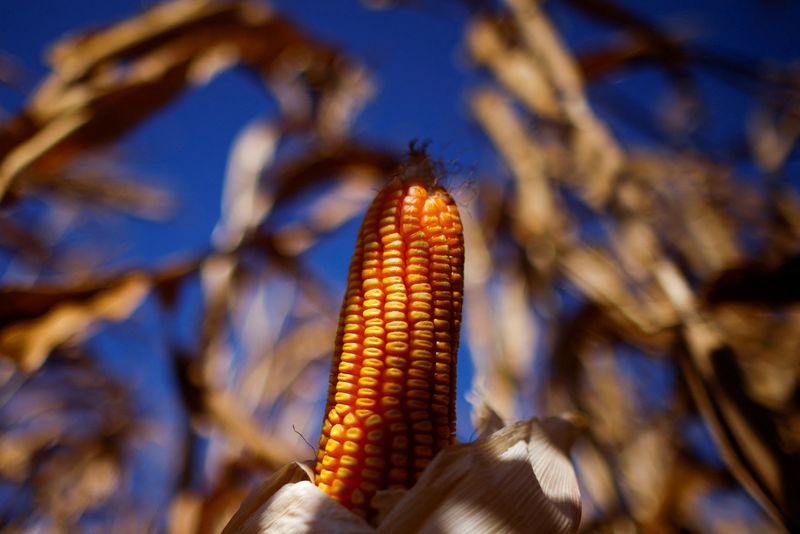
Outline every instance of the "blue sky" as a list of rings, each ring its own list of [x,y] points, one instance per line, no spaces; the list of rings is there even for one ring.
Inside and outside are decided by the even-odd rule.
[[[338,47],[372,71],[379,91],[356,121],[354,135],[402,152],[411,138],[431,139],[433,155],[471,170],[469,178],[502,171],[497,157],[465,109],[468,91],[488,79],[470,65],[462,46],[463,32],[470,13],[455,1],[412,2],[410,8],[387,11],[369,11],[355,1],[281,0],[274,5],[311,34]],[[111,266],[156,264],[167,257],[205,249],[219,214],[219,201],[229,148],[236,134],[249,122],[274,113],[275,105],[251,80],[232,70],[219,76],[207,86],[188,93],[122,141],[121,154],[129,166],[150,182],[170,188],[180,202],[175,219],[163,224],[117,216],[85,230],[93,243],[116,248],[117,254]],[[620,2],[696,41],[735,56],[787,63],[800,55],[800,3],[716,0],[656,0],[645,2],[626,0]],[[0,50],[12,55],[26,73],[25,90],[32,88],[47,72],[43,59],[44,49],[60,37],[73,31],[110,23],[138,12],[151,2],[128,0],[99,1],[79,0],[1,0],[0,5]],[[612,116],[608,101],[646,108],[660,107],[669,97],[663,73],[647,67],[606,79],[590,93],[599,116],[608,119],[614,132],[626,147],[653,140]],[[707,133],[713,145],[727,139],[749,112],[744,96],[710,76],[697,74],[710,106],[708,121],[716,126]],[[573,50],[586,51],[613,38],[602,26],[561,6],[553,7],[554,17]],[[352,224],[311,258],[342,291],[349,254],[341,254],[355,239],[356,225]],[[12,113],[23,105],[23,94],[0,86],[0,108]],[[471,371],[462,353],[459,413],[469,413],[462,397],[471,379]],[[468,439],[471,429],[462,415],[459,436]]]

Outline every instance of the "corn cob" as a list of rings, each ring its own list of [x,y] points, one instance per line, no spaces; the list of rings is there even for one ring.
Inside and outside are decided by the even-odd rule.
[[[455,429],[456,358],[461,320],[464,251],[462,228],[457,208],[449,194],[426,178],[396,177],[376,197],[364,217],[349,270],[347,288],[340,314],[326,407],[316,466],[316,485],[355,513],[369,519],[376,513],[370,500],[378,489],[411,487],[438,451],[452,443]]]

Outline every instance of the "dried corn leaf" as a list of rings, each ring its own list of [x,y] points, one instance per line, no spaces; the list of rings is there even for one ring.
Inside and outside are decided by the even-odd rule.
[[[764,172],[771,173],[779,171],[785,164],[788,157],[800,136],[800,115],[796,106],[792,107],[790,103],[789,108],[777,118],[772,116],[767,110],[760,108],[754,113],[747,131],[747,137],[756,161]]]
[[[800,478],[800,458],[795,451],[784,450],[773,421],[777,415],[752,400],[743,389],[742,373],[735,354],[722,339],[714,324],[697,312],[693,296],[686,282],[673,265],[665,263],[658,271],[659,280],[676,308],[682,315],[688,355],[679,360],[690,391],[712,433],[723,458],[733,474],[739,481],[772,517],[792,530],[800,523],[795,505],[800,497],[800,488],[797,483]]]
[[[562,119],[562,114],[559,103],[549,82],[542,73],[540,68],[528,55],[504,42],[503,29],[490,19],[478,19],[468,31],[467,40],[472,55],[475,60],[488,66],[501,83],[505,86],[527,106],[530,111],[550,119]]]
[[[71,38],[57,45],[53,54],[54,72],[31,99],[25,121],[16,121],[7,129],[0,158],[0,200],[17,177],[29,171],[54,172],[81,153],[112,142],[171,101],[181,92],[192,85],[205,82],[221,68],[240,63],[275,81],[276,97],[282,102],[304,101],[303,110],[283,110],[306,118],[291,120],[296,126],[311,118],[316,97],[324,100],[319,108],[325,111],[325,130],[343,125],[365,92],[348,93],[354,86],[366,84],[364,73],[351,73],[351,67],[331,49],[304,36],[295,27],[258,2],[236,2],[178,1],[161,4],[131,20],[95,33]],[[341,91],[347,93],[346,109],[337,117],[331,109],[342,103]],[[284,93],[288,91],[309,94],[301,99]],[[287,86],[286,73],[292,77]],[[117,113],[123,106],[127,113]],[[308,72],[308,79],[299,79]]]
[[[135,310],[152,287],[150,279],[138,273],[123,278],[106,288],[95,291],[93,295],[83,302],[62,299],[50,309],[40,316],[32,319],[13,322],[0,331],[0,354],[14,361],[25,371],[30,372],[36,370],[44,361],[54,348],[67,341],[84,335],[91,326],[100,320],[120,321],[125,319]]]
[[[213,238],[217,248],[225,250],[239,245],[246,234],[254,229],[271,209],[272,201],[259,191],[260,179],[268,167],[272,165],[280,135],[279,127],[275,124],[267,121],[257,121],[245,127],[234,142],[228,162],[222,198],[220,218],[214,230]]]

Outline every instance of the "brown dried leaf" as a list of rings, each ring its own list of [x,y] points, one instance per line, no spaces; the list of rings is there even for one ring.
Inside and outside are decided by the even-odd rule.
[[[98,321],[120,321],[125,319],[135,310],[152,287],[151,280],[140,274],[134,274],[120,279],[114,284],[102,289],[97,290],[85,301],[76,301],[58,297],[55,304],[40,316],[30,319],[12,322],[0,331],[0,354],[14,361],[26,372],[33,372],[44,362],[52,349],[69,340],[84,336],[89,328]],[[16,304],[25,307],[28,303],[16,293],[18,299]]]
[[[503,30],[494,22],[488,19],[479,19],[468,29],[467,40],[471,53],[475,60],[488,66],[501,83],[506,87],[528,107],[530,111],[550,119],[563,119],[560,105],[549,82],[543,74],[539,65],[523,52],[508,45],[503,38]]]
[[[220,218],[214,230],[213,239],[218,249],[225,250],[239,245],[244,237],[258,225],[272,207],[272,201],[259,191],[259,184],[265,170],[272,165],[280,135],[278,125],[267,121],[259,121],[250,124],[239,133],[230,152],[224,185]]]
[[[302,110],[287,111],[304,117],[288,120],[297,127],[312,119],[324,120],[327,130],[345,123],[365,92],[347,94],[344,101],[341,92],[365,85],[363,73],[358,74],[331,49],[304,36],[292,25],[259,3],[246,1],[225,3],[183,0],[161,4],[133,19],[91,34],[71,38],[57,45],[53,54],[54,72],[32,98],[23,120],[14,121],[6,133],[0,157],[0,200],[18,176],[32,171],[53,173],[81,153],[112,142],[171,101],[191,85],[204,82],[221,68],[234,64],[245,64],[258,73],[275,81],[276,95],[280,102],[303,100]],[[322,99],[323,118],[312,115],[316,98]],[[337,117],[332,107],[345,107]]]

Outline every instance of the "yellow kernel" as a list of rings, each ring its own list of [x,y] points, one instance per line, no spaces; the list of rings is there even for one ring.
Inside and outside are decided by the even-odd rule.
[[[342,392],[337,392],[334,397],[334,398],[337,403],[350,403],[355,400],[355,396],[351,394]]]
[[[389,234],[381,236],[381,242],[385,245],[395,241],[402,241],[402,236],[398,233],[394,232]]]
[[[433,355],[430,351],[426,350],[419,349],[415,349],[410,352],[410,357],[413,359],[432,359]]]
[[[381,398],[381,404],[385,407],[387,407],[396,406],[400,404],[400,402],[399,398],[390,396],[385,396]]]
[[[343,423],[347,426],[352,426],[358,423],[358,419],[351,413],[348,413],[344,418]],[[348,433],[351,429],[348,429]]]
[[[364,409],[359,409],[354,413],[361,419],[365,419],[372,415],[374,413],[372,410]]]
[[[413,348],[428,349],[433,349],[433,344],[430,340],[417,338],[412,342]]]
[[[355,384],[341,380],[337,381],[335,390],[340,391],[344,391],[346,392],[355,390],[356,388]]]
[[[341,361],[348,362],[352,362],[356,360],[357,360],[357,355],[351,352],[343,352],[340,357]]]
[[[385,333],[384,329],[378,326],[370,326],[364,330],[364,334],[368,336],[383,336]]]
[[[339,459],[340,465],[348,467],[352,467],[357,465],[357,459],[353,456],[348,455],[344,455]]]
[[[372,367],[363,367],[360,372],[360,374],[364,377],[377,377],[381,376],[381,372],[377,369]]]
[[[350,478],[355,476],[355,472],[352,470],[345,467],[340,467],[336,472],[337,477],[344,478]]]
[[[334,495],[338,495],[342,493],[346,490],[347,485],[346,487],[345,483],[338,479],[332,481],[331,488],[331,493]]]
[[[374,407],[377,403],[378,402],[374,399],[370,398],[358,398],[355,402],[356,406],[363,408],[370,408]]]
[[[335,476],[334,472],[333,471],[324,469],[320,473],[318,477],[321,482],[329,484],[334,480]]]
[[[354,364],[350,362],[340,362],[339,365],[339,371],[342,372],[352,372],[356,370],[357,366]]]
[[[352,441],[346,441],[343,446],[343,451],[352,454],[358,453],[359,449],[359,445],[356,443]]]
[[[384,267],[381,271],[382,276],[398,275],[404,275],[404,268],[399,266],[388,266],[390,267]]]
[[[384,294],[382,290],[377,288],[375,289],[371,289],[367,291],[363,294],[366,299],[379,299],[384,297]]]
[[[388,378],[398,379],[402,379],[403,377],[403,370],[396,367],[391,367],[393,368],[387,368],[385,371],[385,376]]]
[[[340,424],[335,424],[331,429],[329,437],[341,441],[344,434],[344,427]]]
[[[399,368],[407,366],[407,359],[395,356],[388,356],[386,359],[386,366]]]
[[[376,279],[378,278],[368,278],[363,280],[362,285],[363,290],[367,290],[375,288],[380,288],[380,282]]]
[[[405,353],[408,349],[408,344],[404,342],[394,341],[386,344],[386,350],[388,353],[401,354]],[[387,358],[387,362],[392,359],[391,357]]]
[[[359,440],[363,438],[364,433],[360,428],[354,427],[352,428],[348,428],[345,433],[346,437],[350,440]]]
[[[363,377],[358,380],[358,385],[361,386],[370,387],[374,387],[378,385],[378,381],[374,378],[370,377]]]
[[[395,383],[391,382],[387,382],[383,384],[382,389],[383,393],[387,395],[396,395],[402,393],[403,389],[402,385]]]
[[[336,457],[327,455],[323,455],[321,462],[321,465],[325,467],[329,467],[334,466],[338,462]]]
[[[341,443],[334,439],[329,439],[325,446],[325,451],[331,454],[337,453],[341,447]]]
[[[372,336],[366,338],[363,343],[365,347],[379,347],[383,346],[384,342],[382,338]]]
[[[403,331],[394,331],[388,333],[386,337],[388,341],[397,341],[408,342],[408,334]]]
[[[408,330],[408,323],[404,321],[393,321],[386,324],[386,329],[391,332],[392,331],[403,331]]]
[[[369,416],[365,422],[364,424],[367,428],[381,424],[382,420],[381,416],[376,414],[372,414],[374,415]]]

